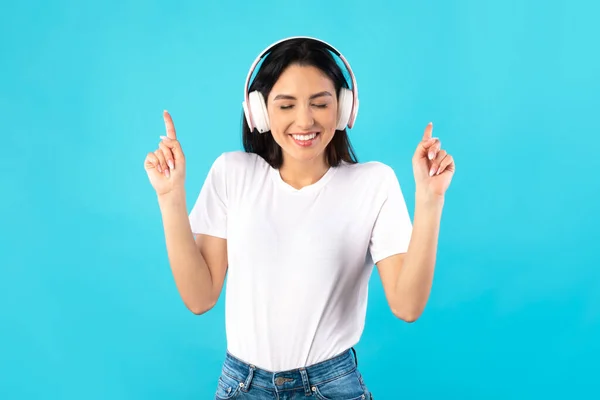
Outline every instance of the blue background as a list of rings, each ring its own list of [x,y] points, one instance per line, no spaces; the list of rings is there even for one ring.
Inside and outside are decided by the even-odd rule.
[[[155,149],[164,131],[162,109],[171,111],[187,158],[187,196],[189,209],[213,160],[223,152],[241,148],[240,122],[244,78],[255,56],[267,45],[288,35],[314,35],[335,45],[347,56],[357,76],[362,106],[351,137],[361,161],[378,160],[395,167],[412,214],[414,204],[411,156],[427,122],[434,121],[434,134],[456,159],[458,171],[448,193],[444,211],[434,287],[425,314],[413,325],[396,320],[387,307],[377,272],[373,275],[366,330],[358,349],[359,365],[376,399],[512,399],[589,398],[598,393],[600,320],[600,264],[597,251],[600,181],[598,112],[600,85],[598,2],[585,1],[387,1],[289,1],[118,1],[40,1],[2,2],[0,33],[0,109],[3,141],[0,207],[0,399],[208,399],[213,395],[225,350],[223,298],[211,312],[198,317],[188,312],[179,298],[167,261],[158,203],[142,166],[146,153]]]

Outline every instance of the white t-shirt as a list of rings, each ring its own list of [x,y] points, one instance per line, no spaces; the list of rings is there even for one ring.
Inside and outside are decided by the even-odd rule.
[[[298,190],[283,181],[278,171],[256,154],[235,151],[222,154],[216,159],[189,216],[193,234],[205,234],[227,239],[228,267],[225,297],[227,347],[231,354],[248,363],[274,372],[304,367],[330,358],[357,344],[363,332],[366,313],[369,280],[375,263],[389,256],[407,251],[412,229],[412,224],[399,183],[393,170],[380,162],[345,164],[330,169],[318,182]]]

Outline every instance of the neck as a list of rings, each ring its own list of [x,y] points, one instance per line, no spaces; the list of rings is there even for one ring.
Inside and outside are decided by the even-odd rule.
[[[324,157],[313,160],[301,161],[289,158],[284,156],[284,160],[282,165],[279,170],[282,180],[294,188],[299,189],[313,184],[320,180],[325,175],[329,168],[329,166]]]

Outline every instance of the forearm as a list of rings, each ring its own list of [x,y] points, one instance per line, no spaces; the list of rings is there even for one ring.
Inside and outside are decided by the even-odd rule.
[[[203,257],[194,240],[189,222],[186,205],[185,192],[183,192],[159,196],[158,200],[161,212],[164,230],[167,252],[173,276],[178,290],[186,306],[195,313],[201,313],[211,308],[214,302],[213,287],[210,271]]]
[[[397,279],[395,290],[398,312],[410,320],[416,320],[424,310],[430,294],[433,280],[441,218],[444,201],[444,197],[433,197],[417,192],[416,197],[413,230],[407,253]]]

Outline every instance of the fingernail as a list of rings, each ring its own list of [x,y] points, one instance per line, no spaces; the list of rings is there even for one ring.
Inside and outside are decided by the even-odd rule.
[[[172,160],[168,160],[168,164],[171,169],[174,169],[174,164]]]
[[[160,138],[163,140],[168,138],[165,136],[160,136]]]
[[[429,174],[431,176],[433,176],[435,172],[435,166],[432,166]]]
[[[168,179],[170,175],[170,173],[169,169],[165,169],[165,174]]]
[[[429,160],[433,160],[434,157],[434,153],[433,152],[429,152],[428,156]]]
[[[158,169],[159,173],[162,173],[162,169],[159,163],[157,166],[157,171]]]

